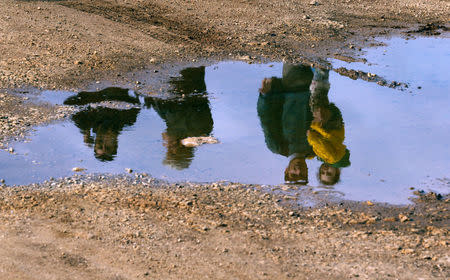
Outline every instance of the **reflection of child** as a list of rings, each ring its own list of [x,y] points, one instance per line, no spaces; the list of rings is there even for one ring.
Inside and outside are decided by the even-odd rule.
[[[306,184],[308,180],[308,170],[305,159],[313,154],[311,147],[307,140],[306,133],[311,124],[312,115],[309,106],[310,93],[308,87],[310,86],[313,74],[309,66],[285,64],[283,67],[283,75],[281,79],[274,77],[264,79],[260,91],[257,107],[258,114],[265,137],[266,146],[274,153],[289,157],[289,163],[284,172],[285,177],[285,181],[301,184]]]
[[[79,112],[72,116],[72,119],[77,127],[80,128],[84,138],[84,142],[89,146],[94,148],[95,157],[101,161],[112,161],[117,154],[118,144],[118,137],[123,129],[128,126],[132,126],[135,122],[140,111],[138,108],[133,108],[125,110],[121,110],[101,107],[95,108],[89,107],[84,110]],[[92,135],[93,132],[96,136]]]
[[[180,72],[181,77],[172,79],[168,82],[173,86],[172,93],[177,96],[185,96],[181,99],[176,98],[170,99],[162,99],[149,97],[144,100],[148,108],[152,107],[165,122],[167,127],[166,131],[162,135],[164,142],[164,146],[167,150],[163,164],[167,165],[175,169],[180,170],[188,168],[193,160],[195,148],[182,145],[181,140],[188,137],[207,136],[211,134],[213,127],[213,121],[208,98],[206,94],[205,73],[205,67],[186,68]]]
[[[324,162],[319,169],[319,179],[323,184],[332,185],[338,182],[340,177],[340,168],[345,167],[349,165],[349,152],[344,144],[345,133],[343,119],[340,110],[334,104],[329,102],[328,97],[329,84],[328,79],[328,72],[320,69],[314,69],[314,79],[310,86],[311,94],[310,104],[313,115],[313,120],[307,135],[308,141],[317,157]]]
[[[343,143],[345,137],[345,133],[343,123],[338,126],[330,125],[330,121],[319,120],[314,115],[314,120],[311,124],[311,127],[308,134],[308,141],[313,148],[315,154],[327,163],[334,164],[340,161],[346,153],[346,147]],[[336,106],[331,103],[328,108],[320,108],[320,111],[325,111],[330,118],[338,117],[339,112]],[[322,112],[317,114],[323,116]]]

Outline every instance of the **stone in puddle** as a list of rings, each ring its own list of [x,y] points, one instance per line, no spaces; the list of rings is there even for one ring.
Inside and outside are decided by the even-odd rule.
[[[214,144],[219,143],[218,139],[214,137],[209,136],[207,137],[189,137],[181,140],[181,144],[187,147],[195,147],[199,146],[203,144]]]
[[[72,171],[75,172],[80,172],[86,170],[85,168],[79,167],[76,167],[72,168]]]

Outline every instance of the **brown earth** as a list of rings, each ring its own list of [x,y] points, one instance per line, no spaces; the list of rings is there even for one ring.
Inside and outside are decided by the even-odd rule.
[[[150,179],[97,178],[93,181],[74,178],[48,182],[42,185],[0,189],[0,279],[346,279],[449,279],[449,199],[429,194],[410,206],[400,207],[347,202],[312,209],[290,208],[289,197],[276,197],[240,184],[227,186],[219,185],[167,186]],[[383,0],[369,1],[317,1],[318,5],[311,5],[309,1],[236,0],[152,1],[122,0],[24,1],[2,0],[0,4],[0,89],[0,148],[8,149],[8,141],[21,138],[34,125],[66,117],[72,113],[66,108],[28,103],[26,96],[8,94],[12,89],[36,87],[49,88],[81,88],[105,79],[123,83],[130,82],[126,72],[144,69],[161,69],[172,62],[213,61],[223,59],[304,61],[325,64],[324,57],[358,57],[359,48],[373,43],[373,37],[417,30],[425,34],[437,35],[448,24],[450,5],[448,1]]]
[[[76,87],[99,79],[112,78],[131,70],[149,67],[157,63],[187,61],[200,58],[219,59],[263,59],[296,61],[301,60],[323,62],[321,58],[357,52],[360,47],[371,43],[371,37],[395,33],[402,28],[411,28],[419,24],[435,23],[439,27],[449,23],[450,5],[446,0],[417,1],[413,0],[329,0],[315,1],[318,5],[311,5],[310,0],[292,0],[284,1],[262,0],[258,1],[244,0],[219,1],[215,0],[174,1],[100,0],[68,0],[26,1],[2,0],[0,6],[0,87],[16,88],[30,85],[51,88]]]
[[[439,199],[434,195],[423,196],[415,205],[404,207],[392,207],[346,202],[315,209],[289,209],[281,205],[292,199],[286,196],[276,196],[261,192],[256,185],[251,189],[239,184],[179,185],[165,185],[140,175],[141,179],[125,178],[102,178],[101,182],[90,182],[79,178],[54,181],[38,186],[0,189],[0,260],[0,279],[7,279],[401,279],[449,279],[449,269],[448,198]]]

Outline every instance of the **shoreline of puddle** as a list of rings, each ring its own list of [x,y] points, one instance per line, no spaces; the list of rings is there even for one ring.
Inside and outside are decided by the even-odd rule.
[[[228,181],[236,181],[248,184],[277,185],[281,185],[285,182],[279,182],[283,180],[277,179],[278,181],[274,183],[264,183],[273,179],[268,179],[267,175],[262,175],[273,172],[273,170],[277,170],[276,178],[282,178],[281,174],[286,165],[286,157],[289,158],[289,155],[283,155],[283,147],[278,147],[278,153],[271,151],[271,147],[269,142],[273,141],[275,136],[267,134],[273,129],[277,130],[276,125],[272,127],[266,127],[268,132],[266,133],[263,126],[262,128],[260,124],[265,122],[261,117],[261,112],[258,112],[255,107],[260,100],[261,99],[255,100],[256,96],[248,96],[251,94],[257,95],[262,93],[257,93],[259,89],[256,87],[261,87],[261,85],[255,87],[255,82],[249,78],[246,82],[245,77],[250,75],[249,72],[252,75],[259,76],[256,79],[260,85],[265,79],[269,79],[273,77],[277,77],[280,81],[275,80],[273,87],[276,87],[276,83],[280,82],[282,84],[283,80],[289,80],[288,74],[285,78],[282,74],[283,72],[284,65],[280,63],[256,64],[249,64],[241,62],[223,62],[216,65],[205,67],[197,67],[185,68],[188,69],[203,69],[199,71],[203,73],[204,84],[206,85],[201,85],[199,90],[197,83],[197,87],[195,90],[201,93],[196,92],[192,96],[192,92],[187,94],[180,92],[175,92],[175,95],[181,95],[180,101],[186,99],[186,95],[188,95],[188,98],[199,99],[204,99],[205,95],[207,100],[202,100],[200,105],[198,104],[191,108],[191,112],[187,112],[187,114],[194,114],[193,119],[203,119],[203,123],[206,118],[207,120],[205,125],[205,123],[199,127],[189,128],[194,130],[198,130],[197,136],[212,135],[218,138],[219,140],[223,139],[227,139],[229,140],[224,142],[225,147],[229,152],[219,151],[210,151],[210,154],[205,155],[203,151],[202,152],[194,151],[194,156],[192,155],[192,151],[188,152],[184,151],[183,153],[187,153],[187,158],[182,159],[177,162],[177,159],[173,160],[171,164],[169,157],[168,165],[172,164],[173,169],[181,168],[181,170],[185,169],[186,164],[188,164],[188,169],[190,168],[192,163],[196,157],[201,159],[203,165],[196,165],[194,170],[192,170],[194,175],[191,177],[200,178],[199,174],[206,174],[211,173],[211,164],[208,164],[207,158],[212,156],[216,159],[224,162],[223,166],[234,168],[233,170],[238,171],[243,168],[242,166],[238,167],[233,167],[233,161],[227,160],[226,155],[227,153],[231,153],[238,158],[238,162],[246,162],[247,165],[243,167],[247,167],[253,165],[257,165],[258,171],[250,171],[237,179],[232,177],[226,178],[214,178],[217,180],[202,180],[200,179],[195,181],[203,182],[201,181],[208,182],[219,181],[224,179]],[[359,95],[355,96],[355,93],[351,94],[347,94],[345,98],[343,96],[339,96],[338,90],[327,93],[331,97],[328,103],[337,103],[336,107],[342,112],[343,117],[343,121],[345,125],[345,132],[346,130],[345,140],[342,144],[349,147],[350,153],[351,162],[355,156],[355,146],[357,147],[356,152],[357,162],[367,162],[362,159],[358,159],[358,153],[368,153],[360,146],[364,146],[364,137],[360,137],[360,139],[353,144],[354,140],[348,140],[352,139],[354,132],[347,132],[348,130],[352,131],[360,129],[365,126],[357,123],[362,119],[357,117],[361,114],[351,103],[350,101],[357,102],[373,102],[370,104],[366,104],[365,111],[369,111],[373,114],[379,113],[375,110],[373,110],[373,106],[378,105],[376,101],[380,102],[375,95],[380,94],[385,100],[383,101],[388,103],[386,107],[390,107],[385,111],[394,110],[398,110],[398,107],[393,106],[393,104],[398,104],[404,102],[413,104],[417,101],[412,101],[411,98],[416,98],[416,96],[420,96],[428,93],[430,97],[437,99],[432,102],[440,102],[440,104],[448,102],[448,97],[439,99],[440,98],[439,93],[437,96],[433,91],[437,89],[445,90],[446,86],[448,90],[448,79],[443,81],[442,77],[438,76],[436,78],[436,73],[434,73],[434,79],[438,82],[430,85],[426,84],[426,80],[424,77],[422,80],[414,78],[417,74],[412,75],[411,81],[408,81],[408,79],[403,79],[402,75],[398,76],[399,71],[395,65],[390,65],[391,67],[387,69],[384,69],[386,73],[380,75],[387,80],[397,80],[403,82],[404,80],[408,87],[403,91],[396,89],[393,90],[396,92],[388,92],[392,90],[386,87],[384,87],[382,91],[380,85],[373,83],[367,83],[367,81],[356,80],[356,81],[343,77],[332,72],[327,72],[328,78],[328,83],[330,86],[331,90],[333,90],[333,85],[335,88],[338,83],[339,87],[346,88],[352,87],[352,83],[359,83],[355,90],[360,90],[360,92],[362,88],[368,88],[368,91],[374,91],[372,92],[369,99],[367,96],[367,100]],[[154,130],[159,129],[159,131],[163,131],[165,127],[166,133],[169,126],[167,123],[169,119],[174,116],[168,116],[166,120],[161,115],[167,114],[167,110],[171,110],[170,108],[165,111],[161,108],[165,106],[167,107],[167,104],[163,104],[167,99],[161,99],[148,96],[139,95],[137,94],[135,98],[140,102],[144,104],[140,107],[138,106],[134,108],[126,107],[127,104],[125,104],[125,108],[121,108],[129,111],[132,116],[124,116],[127,114],[123,114],[123,116],[117,118],[121,118],[124,123],[120,124],[121,128],[119,133],[115,136],[118,139],[111,141],[119,143],[109,143],[113,146],[117,146],[115,154],[123,153],[131,151],[131,147],[135,147],[139,146],[140,141],[148,141],[145,145],[155,146],[159,146],[159,148],[150,148],[146,146],[142,145],[142,149],[147,149],[152,151],[152,153],[166,154],[166,159],[161,156],[154,156],[153,161],[150,163],[154,164],[157,162],[163,162],[167,160],[168,154],[168,150],[164,152],[164,145],[170,145],[170,139],[165,139],[166,136],[159,133],[157,135],[148,131],[143,132],[139,137],[135,135],[136,139],[132,139],[129,137],[125,140],[121,139],[125,133],[132,133],[139,129],[148,130]],[[424,174],[423,178],[429,181],[423,182],[417,182],[421,180],[419,180],[415,183],[408,184],[408,186],[405,186],[399,190],[392,192],[392,187],[386,186],[382,186],[391,184],[393,185],[397,184],[395,180],[395,175],[399,175],[394,172],[391,175],[392,178],[386,179],[384,175],[379,176],[369,168],[364,169],[359,168],[352,171],[360,177],[363,178],[362,173],[366,172],[365,176],[369,177],[372,176],[378,176],[377,181],[379,182],[371,181],[365,181],[375,186],[371,188],[372,194],[366,190],[362,189],[364,184],[363,180],[359,180],[359,183],[351,183],[356,186],[358,185],[361,187],[353,187],[348,189],[350,177],[349,179],[343,178],[345,179],[340,178],[341,183],[345,185],[336,187],[335,185],[330,186],[333,191],[339,194],[340,198],[347,200],[348,199],[358,201],[366,201],[364,200],[385,202],[393,204],[402,204],[409,203],[408,196],[413,192],[410,188],[418,189],[433,190],[447,195],[449,189],[450,183],[450,179],[448,178],[448,174],[443,174],[446,173],[441,171],[446,167],[450,166],[448,162],[441,158],[437,160],[437,162],[442,166],[438,167],[438,168],[444,176],[432,176]],[[73,143],[74,146],[77,147],[75,152],[71,152],[64,156],[66,158],[70,158],[75,156],[81,149],[85,155],[90,154],[91,160],[97,160],[100,167],[96,168],[89,168],[89,163],[87,167],[86,166],[88,172],[99,173],[108,173],[108,169],[102,169],[106,164],[104,164],[110,162],[112,163],[116,160],[114,155],[108,155],[104,156],[104,154],[99,156],[95,154],[95,144],[96,139],[92,140],[80,140],[80,131],[84,129],[79,126],[68,123],[68,120],[62,120],[62,127],[56,129],[56,130],[60,129],[62,131],[49,131],[45,132],[48,137],[52,137],[54,138],[59,135],[65,135],[65,133],[71,133],[72,139],[67,139],[63,137],[59,139],[56,139],[56,143],[60,143],[66,141],[73,141],[73,138],[78,137],[78,143]],[[178,175],[174,175],[175,173],[168,171],[164,168],[158,167],[163,172],[159,171],[159,175],[155,175],[155,172],[152,172],[141,167],[134,167],[131,161],[127,160],[121,162],[121,164],[116,165],[112,168],[114,174],[120,174],[126,172],[124,168],[129,168],[134,170],[137,172],[147,172],[151,175],[157,178],[165,180],[169,179],[169,181],[173,182],[178,181],[194,181],[189,178],[186,180],[179,179],[183,177]],[[344,66],[348,68],[359,70],[369,77],[370,79],[373,72],[377,75],[383,71],[379,70],[373,71],[366,63],[354,62],[356,63],[339,62],[333,59],[333,64],[343,67]],[[28,154],[26,155],[33,158],[31,161],[35,160],[41,156],[37,155],[30,155],[36,150],[31,148],[23,148],[25,143],[17,143],[14,145],[20,147],[14,149],[17,153]],[[326,162],[321,158],[319,159],[306,159],[309,165],[310,173],[314,173],[317,172],[310,169],[320,170],[319,166],[321,166]],[[243,125],[237,125],[234,123],[239,123],[239,121],[243,121],[244,115],[238,113],[239,110],[243,111],[247,111],[247,113],[252,114],[253,118],[251,122],[247,122],[248,128]],[[410,116],[408,116],[407,112],[402,112],[392,119],[411,118],[410,122],[411,121],[420,121],[427,125],[425,122],[426,121],[425,116],[427,114],[422,114],[421,118],[415,119]],[[36,140],[36,134],[53,126],[58,126],[58,124],[52,124],[39,127],[34,127],[38,132],[32,132],[31,134],[32,143],[38,141],[46,141],[42,140]],[[443,119],[444,123],[436,128],[435,128],[428,132],[429,133],[433,134],[435,130],[439,130],[442,126],[445,130],[445,120],[446,112],[433,112],[436,116],[437,119]],[[295,69],[290,71],[307,71],[309,76],[314,77],[317,71],[313,68],[311,69],[311,73],[306,70],[304,70],[311,66],[302,65],[301,69]],[[387,135],[395,133],[395,129],[387,129],[386,127],[380,126],[376,126],[371,130],[378,129],[381,133],[384,129]],[[286,89],[281,90],[274,88],[273,90],[277,91],[284,95],[283,100],[291,98],[292,100],[292,96],[287,96],[291,93],[285,90]],[[308,178],[308,184],[311,184],[312,181],[314,185],[311,191],[314,192],[314,187],[319,187],[319,182],[317,178]],[[49,158],[49,162],[53,162],[47,170],[54,170],[56,166],[60,166],[60,164],[54,162],[56,158]],[[196,115],[195,110],[204,110],[200,108],[204,108],[206,103],[209,107],[210,106],[209,110],[206,114],[201,112],[200,114]],[[98,136],[93,132],[95,124],[93,125],[88,125],[91,135],[85,135],[82,137],[87,138],[94,136],[92,135]],[[229,100],[233,97],[239,96],[239,94],[247,96],[248,99],[238,100],[240,102],[234,102],[237,100]],[[265,177],[264,182],[254,182],[258,180],[249,181],[245,181],[247,177],[256,178]],[[240,148],[233,145],[233,141],[243,141],[243,139],[246,141],[244,146]],[[420,151],[420,144],[416,144],[415,145],[410,143],[410,148],[417,153]],[[239,88],[238,86],[234,87],[233,85],[238,82],[235,81],[243,82],[244,88],[249,87],[252,89],[250,90],[242,90],[243,87]],[[433,103],[429,102],[423,101],[425,106],[427,110],[433,111]],[[219,129],[213,126],[217,124],[217,112],[220,120],[219,123],[223,123],[224,127]],[[131,152],[130,156],[135,158],[139,156],[141,152],[138,150]],[[401,44],[405,39],[394,39],[392,44],[397,45]],[[123,145],[123,141],[130,141],[130,144],[127,144],[127,149],[121,149],[121,140]],[[271,163],[271,168],[267,168],[262,164],[258,161],[266,161]],[[377,52],[381,51],[381,56],[383,56],[383,48],[389,49],[389,45],[384,47],[380,47],[376,48]],[[65,164],[65,168],[70,170],[78,165],[71,163],[70,165]],[[370,143],[381,143],[388,140],[380,138]],[[295,100],[296,97],[294,97],[292,102],[301,104],[305,104],[305,102],[301,100]],[[223,108],[216,104],[217,102],[221,102],[225,99],[225,107]],[[212,149],[207,145],[198,147],[198,149],[208,150]],[[124,89],[131,98],[136,92]],[[145,120],[153,122],[151,127],[145,127]],[[238,106],[243,103],[248,105],[250,107],[243,107],[238,109],[233,106]],[[260,139],[258,141],[254,136],[252,139],[252,135],[247,135],[248,130],[249,131],[253,133]],[[228,77],[228,81],[220,81],[220,75],[221,73],[223,78],[224,76]],[[436,134],[441,138],[445,138],[445,132],[443,134],[442,131]],[[342,174],[346,176],[345,173],[348,167],[337,167],[342,169]],[[368,49],[369,54],[365,56],[370,63],[371,59],[370,49]],[[237,156],[244,151],[248,152],[249,156]],[[367,118],[367,123],[374,125],[372,118]],[[267,155],[268,149],[272,156],[275,155],[274,159],[269,159],[269,156]],[[104,104],[102,106],[98,106],[97,109],[98,110],[109,107]],[[375,68],[378,69],[383,69],[381,63],[378,63]],[[234,114],[232,119],[234,122],[231,122],[229,117],[227,119],[227,115],[232,115],[230,112]],[[241,131],[235,135],[230,135],[230,131]],[[225,83],[228,87],[226,90],[220,89],[220,86],[224,86]],[[436,161],[437,158],[436,157],[428,159],[429,163],[430,162]],[[419,114],[421,108],[414,108],[416,114]],[[138,117],[142,117],[143,123],[135,123],[138,121]],[[382,195],[389,189],[392,193],[389,195]],[[83,168],[86,161],[81,161],[79,165]],[[94,148],[94,157],[92,158],[93,153],[92,148],[88,146],[93,144]],[[402,129],[402,126],[408,126],[408,123],[402,123],[400,128],[397,129]],[[261,152],[262,148],[265,148],[264,157],[258,154],[264,154]],[[77,94],[66,92],[67,95],[75,96]],[[172,77],[173,81],[178,81],[179,77]],[[134,109],[139,111],[137,114],[130,112]],[[372,135],[372,137],[378,136],[372,132],[366,134]],[[62,155],[57,151],[53,151],[54,155]],[[308,84],[310,89],[311,83],[307,78],[306,84],[310,83]],[[155,99],[156,101],[147,102],[146,99]],[[242,68],[247,68],[246,73],[242,73]],[[372,157],[377,158],[377,153],[372,153]],[[275,99],[271,104],[279,105]],[[390,120],[384,120],[384,125],[388,124]],[[6,184],[14,185],[9,182],[12,180],[6,180]],[[43,94],[47,94],[51,95],[52,94],[49,90]],[[223,71],[216,75],[213,71],[219,71]],[[395,73],[396,79],[392,79],[390,75],[394,75]],[[256,146],[260,152],[252,151],[252,149],[256,149]],[[350,120],[348,116],[346,120],[346,115],[353,115]],[[22,166],[23,169],[23,164],[17,162],[17,166]],[[64,175],[60,176],[56,175],[57,176],[50,176],[50,177],[65,177]],[[358,66],[352,68],[346,66],[353,65]],[[220,170],[220,166],[212,166],[217,169]],[[160,119],[159,123],[153,119],[158,118]],[[45,180],[44,176],[42,176],[39,181]],[[175,101],[173,106],[177,107],[177,101]],[[314,80],[316,78],[311,78],[312,81],[316,81],[316,84],[318,79]],[[389,55],[389,51],[385,51],[385,55]],[[430,66],[426,66],[425,69],[430,70]],[[186,81],[186,76],[185,78],[181,73],[181,77]],[[317,175],[309,174],[309,177],[313,177]],[[73,120],[73,116],[77,114],[76,113],[69,117]],[[268,109],[263,109],[270,111],[271,107],[269,105]],[[78,113],[83,111],[83,109],[78,108],[79,112]],[[382,188],[379,191],[375,190],[378,187]],[[50,150],[47,146],[48,151],[47,149],[46,153],[48,154]],[[445,40],[443,39],[439,39],[433,38],[433,40]],[[409,40],[408,43],[409,44],[415,40]],[[339,108],[339,103],[336,102],[341,102],[341,108]],[[442,152],[445,157],[445,148]],[[300,113],[294,111],[293,115]],[[442,145],[437,148],[442,150]],[[401,166],[399,161],[396,166]],[[0,175],[0,179],[3,179],[4,176]],[[389,95],[395,94],[395,98]],[[36,181],[32,181],[28,183],[36,183]],[[427,40],[421,38],[416,40]],[[212,86],[214,89],[208,91]],[[57,98],[62,97],[60,93]],[[261,142],[261,138],[265,140],[264,142]],[[254,142],[259,144],[252,144],[252,140]],[[405,153],[400,153],[401,155],[405,156]],[[386,146],[379,146],[386,149]],[[381,166],[384,165],[380,163],[377,165]],[[289,107],[289,103],[284,104]],[[112,108],[108,108],[113,110],[116,104]],[[400,143],[402,139],[397,139]],[[66,170],[66,174],[71,173]],[[37,176],[34,180],[37,180],[38,175],[34,175]],[[405,193],[410,193],[407,197]],[[139,158],[141,161],[146,159]],[[145,109],[149,111],[144,113]],[[441,186],[435,187],[441,183]],[[406,163],[411,164],[408,160]],[[199,108],[195,108],[195,106],[199,106]],[[276,114],[280,114],[280,112],[276,112]],[[255,117],[259,116],[259,120]],[[213,122],[212,126],[209,122]],[[180,149],[180,147],[176,147],[176,149]],[[305,155],[305,159],[309,156]],[[298,184],[294,186],[302,186]],[[287,138],[291,137],[288,134]],[[353,166],[350,163],[349,167]],[[367,73],[372,74],[368,76]],[[390,101],[391,102],[387,102],[386,99]],[[299,154],[296,152],[292,154]],[[261,175],[257,173],[260,171]],[[405,176],[404,174],[399,177]],[[372,55],[376,57],[378,55]],[[410,71],[409,67],[407,71]],[[407,78],[407,75],[403,77]],[[376,78],[378,76],[372,76]],[[337,98],[340,101],[336,101]],[[149,105],[146,103],[152,103]],[[227,136],[227,130],[229,131]],[[181,139],[177,139],[178,142]],[[89,143],[93,141],[95,143]],[[82,146],[84,142],[84,148]],[[297,166],[301,167],[301,164]],[[186,170],[185,172],[182,174],[186,174]],[[230,172],[227,174],[233,174]],[[48,179],[49,177],[48,175],[46,178]],[[345,113],[350,112],[351,114]],[[177,157],[176,153],[174,156]],[[167,100],[172,100],[170,98]],[[95,110],[97,108],[92,108]],[[282,126],[286,124],[281,124]],[[2,155],[4,159],[4,154]],[[401,161],[403,163],[406,161]],[[353,165],[356,164],[352,162]],[[171,180],[168,178],[173,178]],[[295,68],[295,64],[293,67]],[[217,89],[213,87],[217,87]],[[334,100],[331,98],[335,98]],[[319,103],[322,101],[318,101]],[[88,106],[90,105],[84,104]],[[229,121],[227,125],[227,121]],[[233,125],[229,124],[233,123]],[[134,130],[132,129],[134,126]],[[289,126],[287,129],[289,130]],[[170,138],[170,134],[168,137]],[[137,138],[141,140],[137,140]],[[38,146],[41,144],[37,144]],[[443,62],[440,63],[444,64]],[[315,162],[308,162],[313,161]]]

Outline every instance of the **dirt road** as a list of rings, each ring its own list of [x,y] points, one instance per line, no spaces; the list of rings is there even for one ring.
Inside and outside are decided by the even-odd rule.
[[[38,186],[0,189],[0,260],[0,279],[444,279],[449,276],[448,199],[436,200],[435,196],[429,195],[416,205],[407,207],[386,207],[361,203],[343,203],[317,209],[289,209],[280,205],[289,200],[289,197],[269,195],[239,184],[216,184],[200,185],[190,184],[166,185],[144,177],[103,178],[100,182],[90,182],[83,177],[51,182]]]
[[[413,0],[378,0],[374,1],[348,0],[299,0],[278,1],[268,0],[254,1],[234,0],[230,1],[202,0],[187,1],[87,0],[30,1],[2,0],[0,6],[0,87],[22,87],[28,85],[50,88],[77,87],[85,83],[104,78],[117,78],[116,74],[164,62],[190,61],[197,58],[222,59],[241,59],[306,60],[317,61],[332,55],[358,52],[359,47],[370,42],[371,36],[384,35],[419,24],[433,23],[446,24],[450,13],[450,4],[444,0],[417,1]]]

